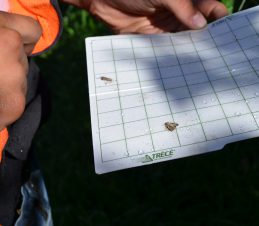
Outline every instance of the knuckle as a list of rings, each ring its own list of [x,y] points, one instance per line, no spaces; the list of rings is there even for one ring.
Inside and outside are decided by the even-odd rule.
[[[4,88],[1,92],[0,90],[0,99],[1,97],[1,93],[5,94],[7,90],[9,94],[10,93],[14,92],[15,93],[21,93],[24,95],[26,95],[27,91],[27,71],[22,64],[16,63],[17,64],[13,65],[13,68],[8,71],[8,76],[6,76],[3,78],[1,78],[1,87],[5,87]],[[1,105],[0,107],[1,109]]]
[[[37,21],[34,19],[29,17],[27,18],[33,29],[32,29],[34,33],[35,41],[36,42],[39,40],[42,34],[42,28],[38,21]]]
[[[36,30],[37,38],[36,36],[37,40],[38,41],[42,35],[42,31],[43,33],[42,28],[38,22],[34,20],[34,22],[36,25]]]

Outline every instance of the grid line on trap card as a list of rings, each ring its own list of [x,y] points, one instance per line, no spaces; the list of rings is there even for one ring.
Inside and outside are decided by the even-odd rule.
[[[96,38],[92,38],[87,41],[87,54],[92,126],[96,132],[93,136],[96,170],[100,173],[141,165],[152,162],[149,154],[172,150],[170,156],[165,159],[156,159],[160,161],[181,157],[214,150],[220,144],[224,145],[229,142],[257,136],[259,121],[259,79],[258,75],[259,65],[259,41],[258,37],[259,27],[259,7],[254,9],[224,18],[211,24],[205,29],[201,31],[193,31],[174,34],[140,36],[136,35],[126,36],[112,36]],[[169,131],[166,123],[178,125]],[[187,153],[187,148],[193,148],[191,152]],[[142,159],[149,155],[149,161]],[[202,146],[204,150],[197,150]],[[139,156],[142,161],[137,161]]]
[[[231,76],[228,69],[228,72],[223,74],[228,75],[223,78],[213,80],[209,80],[208,77],[209,77],[208,72],[202,74],[204,81],[194,82],[190,84],[187,83],[191,93],[192,97],[197,97],[201,96],[205,94],[210,94],[216,92],[220,94],[238,87],[243,88],[259,83],[258,72],[256,71],[249,71],[241,75],[235,76]],[[174,84],[174,87],[170,86],[165,89],[161,85],[145,87],[139,86],[135,87],[136,83],[132,83],[134,86],[134,88],[125,90],[114,88],[118,86],[116,85],[109,86],[105,87],[105,92],[100,93],[96,94],[92,94],[91,96],[96,96],[97,100],[100,101],[107,99],[117,99],[119,92],[122,97],[129,98],[131,96],[138,95],[142,91],[146,95],[151,95],[155,92],[160,93],[165,90],[170,101],[190,97],[190,94],[185,90],[186,86],[186,81],[190,78],[185,77],[184,83],[177,85]],[[164,87],[169,85],[164,82],[172,82],[176,81],[173,79],[168,80],[156,79],[158,80],[152,80],[152,82],[159,84],[165,83]],[[146,105],[148,105],[152,102],[147,102]],[[132,108],[128,106],[125,106],[125,108]],[[197,72],[192,75],[196,76]],[[227,83],[226,87],[223,85]],[[107,110],[103,112],[110,112]],[[246,64],[247,62],[241,62]],[[172,93],[175,95],[170,95]]]

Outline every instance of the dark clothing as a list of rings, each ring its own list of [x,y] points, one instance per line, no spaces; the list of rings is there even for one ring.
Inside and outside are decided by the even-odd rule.
[[[15,211],[19,204],[21,193],[21,187],[25,180],[27,179],[29,172],[26,172],[26,162],[29,152],[32,140],[40,124],[42,107],[41,106],[42,95],[39,88],[39,69],[33,61],[30,61],[30,68],[28,76],[28,88],[26,109],[22,117],[14,124],[8,128],[9,134],[9,138],[3,154],[2,162],[0,165],[0,223],[4,226],[9,226],[13,225],[13,221],[15,218],[16,211]]]

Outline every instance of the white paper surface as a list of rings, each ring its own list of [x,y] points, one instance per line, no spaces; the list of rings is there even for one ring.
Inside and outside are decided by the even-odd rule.
[[[86,39],[87,62],[94,154],[96,173],[100,174],[117,170],[149,164],[222,149],[227,143],[259,136],[259,41],[258,37],[259,29],[259,8],[255,7],[237,14],[223,18],[209,25],[206,29],[199,31],[191,31],[172,34],[152,35],[134,35],[94,37]],[[164,122],[174,122],[180,124],[175,131],[168,131],[165,127]],[[105,82],[102,77],[113,80]]]

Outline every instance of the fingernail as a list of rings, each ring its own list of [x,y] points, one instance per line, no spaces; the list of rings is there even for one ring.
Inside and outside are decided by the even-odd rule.
[[[203,15],[199,12],[198,12],[193,16],[192,21],[192,22],[195,28],[196,27],[198,29],[202,28],[206,26],[207,22]]]

